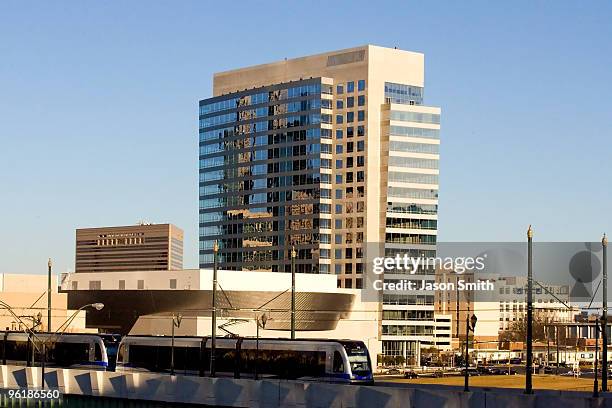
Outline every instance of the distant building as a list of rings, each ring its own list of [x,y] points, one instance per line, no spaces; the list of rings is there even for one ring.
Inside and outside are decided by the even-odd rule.
[[[76,229],[76,250],[75,269],[76,273],[91,272],[121,272],[145,270],[178,270],[183,268],[183,230],[171,224],[138,224],[140,225],[109,227]]]
[[[533,293],[534,315],[535,318],[545,323],[569,323],[575,321],[574,316],[579,312],[577,308],[569,307],[569,296],[570,290],[568,285],[554,285],[542,282],[542,286],[534,283]],[[498,290],[500,315],[499,320],[500,330],[510,330],[516,322],[521,322],[526,319],[527,305],[527,277],[499,277],[496,289]],[[542,288],[543,285],[546,289]]]
[[[449,314],[452,318],[452,335],[455,340],[454,344],[455,348],[465,336],[465,321],[471,314],[476,315],[478,320],[476,325],[475,336],[486,348],[494,348],[498,340],[498,336],[501,332],[512,330],[516,324],[520,324],[526,319],[527,303],[527,278],[519,276],[505,277],[494,274],[475,274],[471,272],[458,274],[451,270],[436,270],[436,282],[451,284],[456,288],[459,281],[474,282],[488,280],[494,284],[495,291],[451,290],[443,290],[435,292],[435,313]],[[569,285],[553,285],[548,283],[534,284],[533,293],[534,317],[545,324],[562,324],[574,322],[578,309],[569,305]]]
[[[498,287],[497,275],[479,275],[475,277],[474,273],[470,272],[459,274],[451,270],[437,269],[435,278],[437,283],[451,285],[455,289],[445,290],[439,290],[434,293],[435,314],[446,314],[452,317],[452,326],[451,333],[453,340],[453,348],[456,348],[465,337],[466,321],[472,314],[478,318],[474,333],[477,340],[488,346],[495,346],[498,340],[499,325],[498,298],[495,291],[476,291],[464,289],[459,290],[459,282],[473,283],[488,280]]]

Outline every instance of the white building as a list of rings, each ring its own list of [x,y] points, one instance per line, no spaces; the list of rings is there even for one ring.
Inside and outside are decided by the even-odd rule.
[[[534,317],[542,322],[568,323],[574,321],[574,316],[579,313],[578,309],[569,305],[569,285],[554,285],[546,283],[542,283],[542,287],[534,282],[533,287]],[[497,291],[499,298],[499,326],[500,332],[512,328],[514,323],[521,322],[526,318],[527,306],[527,277],[500,277],[498,280]]]
[[[176,330],[176,335],[209,336],[212,331],[211,320],[213,271],[206,269],[185,270],[82,273],[63,274],[60,288],[68,293],[69,304],[98,301],[106,304],[103,313],[92,313],[87,320],[88,326],[123,334],[148,335],[170,335],[172,316],[182,315],[181,325]],[[377,302],[362,302],[359,290],[337,288],[335,275],[296,274],[296,338],[337,338],[361,340],[368,346],[373,363],[381,352],[381,344],[378,339],[379,323],[379,310]],[[290,337],[291,274],[268,272],[219,270],[217,295],[217,335],[255,336],[257,331],[256,320],[265,315],[266,323],[260,330],[260,337]]]

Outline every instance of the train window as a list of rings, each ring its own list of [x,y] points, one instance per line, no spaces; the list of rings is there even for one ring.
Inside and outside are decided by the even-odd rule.
[[[157,351],[157,347],[144,345],[133,345],[133,344],[129,346],[129,363],[134,367],[144,368],[152,371],[156,371]]]
[[[337,351],[334,352],[333,363],[333,372],[336,373],[344,373],[345,369],[344,368],[344,363],[341,354]]]
[[[157,371],[170,371],[171,361],[171,354],[172,348],[169,346],[157,346]]]
[[[6,340],[6,359],[8,360],[23,361],[27,361],[29,356],[29,349],[27,341],[22,341]]]
[[[175,371],[198,371],[200,367],[200,352],[199,348],[191,347],[174,347],[174,365]],[[169,363],[168,368],[169,370]]]
[[[94,343],[94,360],[97,361],[101,361],[103,360],[102,355],[102,351],[100,346],[98,343]]]
[[[69,366],[78,363],[87,362],[90,360],[89,353],[89,344],[85,343],[69,343],[57,342],[52,346],[52,350],[50,353],[50,360],[54,361],[59,366]]]
[[[325,375],[325,352],[296,350],[259,350],[259,358],[256,360],[257,351],[252,349],[241,351],[241,372],[248,373],[254,373],[256,369],[259,374],[277,376],[281,378],[285,378],[294,379],[300,377],[320,377]]]
[[[363,375],[371,370],[370,366],[369,361],[367,350],[362,342],[344,342],[343,345],[348,355],[348,358],[351,370],[354,374]]]
[[[200,351],[199,347],[190,347],[185,349],[185,363],[184,365],[186,370],[198,371],[200,369],[200,365],[205,363],[200,361]]]
[[[235,370],[235,365],[236,351],[233,349],[222,349],[216,348],[215,356],[216,366],[216,371],[223,372],[233,373]]]

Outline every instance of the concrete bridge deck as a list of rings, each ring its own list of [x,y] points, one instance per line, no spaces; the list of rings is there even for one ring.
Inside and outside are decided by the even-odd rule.
[[[475,408],[510,407],[549,408],[582,407],[587,408],[612,407],[612,395],[594,399],[587,392],[547,391],[538,391],[533,395],[524,395],[518,390],[492,389],[475,389],[466,394],[458,387],[408,385],[404,384],[364,386],[279,380],[260,380],[179,376],[151,373],[124,373],[70,369],[47,368],[45,375],[45,388],[58,389],[63,394],[82,397],[98,397],[106,402],[110,398],[116,401],[158,401],[160,405],[199,404],[209,406],[236,407],[360,407],[366,408],[407,407],[456,407]],[[32,389],[41,387],[41,367],[0,366],[0,388],[6,389],[27,388]]]

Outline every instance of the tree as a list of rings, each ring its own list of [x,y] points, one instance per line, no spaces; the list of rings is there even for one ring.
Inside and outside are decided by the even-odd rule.
[[[399,355],[395,357],[395,359],[394,363],[399,366],[404,364],[406,360],[403,356]]]
[[[394,356],[384,356],[383,359],[383,363],[385,366],[389,366],[394,365],[395,360]]]
[[[525,342],[527,335],[527,320],[526,317],[513,323],[510,328],[500,333],[499,340],[502,341],[516,341]],[[548,321],[534,312],[532,330],[533,336],[533,341],[547,341],[547,333],[549,340],[554,340],[554,330],[546,330],[546,328]]]

